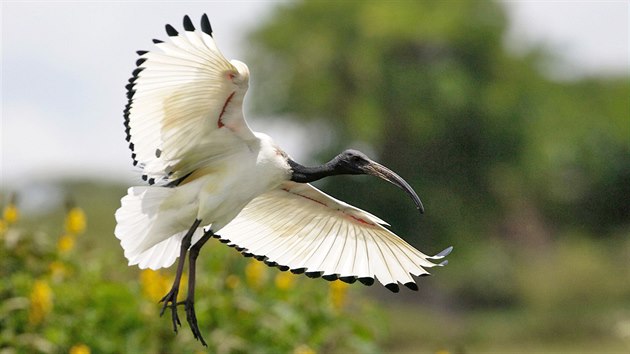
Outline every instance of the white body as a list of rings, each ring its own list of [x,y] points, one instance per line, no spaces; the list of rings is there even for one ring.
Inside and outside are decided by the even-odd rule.
[[[328,196],[310,185],[290,182],[291,172],[286,155],[267,135],[250,131],[242,113],[242,103],[248,87],[249,72],[244,63],[224,59],[209,32],[187,31],[170,37],[171,43],[157,42],[161,52],[143,52],[129,86],[129,103],[125,111],[125,123],[135,163],[142,168],[146,179],[159,185],[131,187],[116,213],[117,226],[114,233],[120,241],[130,265],[154,269],[171,266],[178,256],[182,238],[196,220],[202,220],[193,237],[193,245],[203,233],[203,228],[210,229],[223,239],[247,253],[264,257],[269,262],[290,268],[343,277],[377,278],[383,284],[399,283],[416,285],[411,275],[429,274],[424,268],[436,266],[428,259],[440,259],[450,252],[450,248],[433,257],[425,255],[385,228],[386,223],[373,215]]]
[[[282,181],[288,179],[288,166],[285,159],[278,158],[277,149],[270,138],[264,134],[257,133],[256,138],[251,140],[241,151],[228,158],[215,161],[211,167],[200,168],[176,187],[172,188],[157,186],[131,187],[127,196],[122,199],[122,207],[115,213],[118,223],[115,233],[121,240],[125,249],[125,256],[130,260],[130,264],[138,264],[143,268],[157,268],[170,266],[175,260],[179,251],[179,243],[195,219],[202,220],[202,225],[216,232],[220,230],[237,216],[240,211],[254,198],[279,186]],[[167,249],[156,251],[151,249],[156,246]],[[201,234],[201,227],[193,241],[197,240]],[[126,220],[142,220],[131,224]],[[124,238],[123,235],[134,235],[130,238]]]

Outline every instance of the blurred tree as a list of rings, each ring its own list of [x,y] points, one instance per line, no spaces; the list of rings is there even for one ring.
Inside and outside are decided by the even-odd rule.
[[[614,85],[600,80],[572,83],[549,82],[538,70],[547,56],[537,51],[519,58],[510,55],[501,43],[508,23],[501,4],[485,1],[466,2],[416,1],[387,2],[367,1],[324,2],[308,1],[283,4],[253,36],[252,63],[255,108],[268,114],[286,115],[307,121],[324,121],[329,137],[313,136],[306,144],[317,147],[321,141],[331,141],[318,151],[318,159],[324,161],[346,147],[360,147],[409,180],[423,199],[427,208],[427,217],[420,223],[410,204],[402,202],[404,196],[391,186],[365,178],[346,183],[339,180],[325,187],[331,194],[375,213],[394,225],[395,230],[409,239],[416,237],[451,238],[461,244],[480,236],[503,231],[525,237],[544,237],[546,220],[567,221],[566,217],[595,226],[628,223],[627,201],[617,192],[630,184],[628,170],[628,81]],[[581,190],[566,184],[577,165]],[[529,221],[540,226],[533,235],[520,225]],[[605,98],[613,92],[621,101]],[[572,197],[561,195],[563,187]],[[598,205],[580,209],[594,201]]]

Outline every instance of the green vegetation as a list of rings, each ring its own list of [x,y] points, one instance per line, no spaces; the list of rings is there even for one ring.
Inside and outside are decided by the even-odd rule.
[[[251,96],[259,111],[309,122],[316,121],[323,127],[321,140],[314,133],[309,145],[317,148],[322,140],[331,143],[319,146],[318,156],[324,161],[348,146],[368,146],[380,161],[411,181],[426,202],[427,212],[419,234],[417,216],[410,212],[390,186],[371,179],[355,179],[352,189],[343,183],[331,183],[325,187],[341,199],[369,207],[412,240],[451,242],[459,245],[493,237],[521,237],[523,243],[537,242],[533,238],[550,238],[548,227],[563,232],[578,229],[603,239],[626,229],[630,218],[630,167],[629,78],[592,78],[568,82],[554,82],[542,75],[539,69],[547,60],[542,50],[518,57],[508,54],[502,42],[507,25],[501,5],[485,1],[462,2],[426,1],[404,2],[348,1],[337,5],[315,2],[293,2],[280,7],[272,18],[250,37],[254,45],[250,61],[254,80]],[[527,235],[524,226],[537,223],[542,229]]]
[[[540,73],[549,57],[540,49],[518,56],[507,53],[502,42],[508,21],[500,4],[483,1],[461,2],[428,1],[388,2],[366,1],[323,2],[312,1],[283,3],[251,37],[252,97],[257,113],[289,117],[319,127],[308,144],[319,149],[313,158],[323,162],[346,147],[361,148],[413,184],[426,205],[426,214],[419,220],[410,202],[392,186],[370,178],[339,177],[322,187],[336,197],[370,211],[392,224],[394,231],[428,254],[454,244],[448,266],[434,271],[434,277],[419,279],[421,291],[392,294],[377,287],[349,286],[292,276],[251,262],[223,245],[209,243],[201,252],[197,296],[197,314],[211,352],[301,353],[390,352],[627,352],[630,348],[630,84],[628,77],[588,78],[557,82]],[[184,324],[177,336],[172,331],[169,318],[159,318],[158,298],[168,290],[171,271],[145,272],[129,267],[113,234],[115,210],[126,188],[99,183],[58,183],[87,214],[87,228],[82,234],[63,224],[66,210],[62,207],[46,215],[18,215],[19,209],[6,208],[0,228],[0,351],[16,352],[180,352],[203,351]]]
[[[84,206],[85,214],[77,215],[82,209],[74,208],[64,214],[63,208],[50,215],[36,219],[22,214],[23,220],[10,219],[0,234],[0,303],[0,347],[3,353],[19,352],[128,353],[203,352],[204,348],[194,340],[185,322],[177,335],[173,333],[169,316],[159,317],[160,306],[157,302],[171,287],[173,276],[172,271],[153,271],[127,267],[119,245],[112,233],[114,222],[112,215],[125,188],[87,183],[73,183],[61,186],[76,199],[76,205]],[[375,350],[375,340],[382,331],[378,311],[370,301],[357,295],[345,283],[314,280],[269,268],[261,262],[243,257],[237,252],[216,241],[204,247],[200,265],[196,304],[200,327],[204,333],[211,352],[223,353],[336,352],[371,352]],[[79,226],[87,219],[87,228]]]
[[[197,303],[201,328],[206,334],[212,352],[293,352],[297,353],[384,352],[426,352],[472,350],[516,351],[526,348],[536,351],[549,350],[570,352],[574,350],[609,352],[626,350],[628,343],[630,285],[627,279],[629,240],[593,240],[566,234],[543,248],[517,251],[507,243],[499,241],[485,243],[453,256],[449,265],[434,272],[434,277],[420,279],[421,293],[390,294],[387,290],[294,276],[243,257],[219,242],[209,243],[202,252]],[[187,352],[205,350],[192,337],[185,324],[177,335],[173,334],[169,317],[158,317],[160,306],[156,301],[167,292],[173,275],[173,270],[154,272],[127,267],[118,242],[112,235],[114,224],[113,214],[125,187],[83,182],[59,183],[85,212],[87,227],[84,232],[64,221],[68,216],[64,206],[47,215],[30,216],[20,212],[18,221],[5,226],[1,237],[0,266],[0,348],[53,353],[74,349],[74,353],[141,352]],[[70,244],[63,241],[72,229],[77,233]],[[369,293],[384,301],[368,300]]]
[[[420,221],[393,187],[368,178],[324,180],[326,191],[343,200],[362,207],[391,223],[396,232],[428,252],[451,244],[455,246],[449,265],[430,281],[421,280],[428,289],[414,298],[419,315],[409,315],[409,304],[397,312],[406,312],[400,328],[418,338],[404,350],[493,350],[527,348],[598,348],[613,351],[627,350],[630,338],[630,188],[630,81],[628,77],[590,78],[556,81],[546,77],[541,69],[550,60],[545,51],[537,48],[519,56],[508,53],[503,43],[508,21],[501,4],[485,1],[460,2],[434,1],[395,2],[349,1],[338,4],[314,1],[285,3],[252,36],[251,72],[255,80],[252,89],[256,107],[267,114],[316,123],[322,133],[310,135],[319,160],[326,160],[344,148],[355,147],[372,151],[377,160],[397,171],[415,187],[425,203],[426,214]],[[416,329],[424,323],[438,324],[432,330]],[[390,344],[396,349],[396,329]]]

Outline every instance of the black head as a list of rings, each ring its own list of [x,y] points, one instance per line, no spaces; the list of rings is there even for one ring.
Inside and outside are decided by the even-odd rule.
[[[349,174],[353,175],[362,174],[369,174],[368,171],[369,166],[374,162],[363,153],[356,150],[349,149],[344,151],[335,157],[332,161],[334,170],[339,174]]]
[[[331,161],[324,165],[316,167],[305,167],[298,164],[292,160],[288,160],[292,170],[292,180],[296,182],[307,183],[329,176],[336,175],[358,175],[362,174],[375,176],[385,180],[395,185],[405,191],[413,200],[418,210],[423,214],[424,208],[419,198],[411,186],[403,179],[395,173],[386,167],[375,162],[360,151],[350,149],[344,151],[338,155]]]

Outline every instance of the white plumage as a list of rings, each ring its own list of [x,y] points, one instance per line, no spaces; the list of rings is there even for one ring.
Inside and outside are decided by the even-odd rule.
[[[209,22],[204,14],[199,32],[186,15],[184,22],[185,32],[179,33],[169,25],[165,26],[171,42],[153,41],[159,50],[137,52],[140,56],[127,88],[129,101],[125,109],[125,126],[134,164],[142,169],[143,177],[151,185],[130,188],[115,215],[117,223],[115,231],[130,265],[154,269],[171,266],[180,255],[185,255],[188,248],[187,233],[192,239],[191,246],[210,236],[219,237],[242,252],[285,270],[349,282],[357,280],[370,285],[375,277],[392,291],[398,291],[397,282],[417,291],[414,276],[429,274],[426,269],[438,265],[430,261],[443,258],[452,248],[431,257],[420,252],[384,227],[386,223],[379,218],[327,195],[307,183],[330,175],[341,174],[371,174],[394,183],[411,195],[421,212],[423,206],[409,185],[396,174],[356,151],[347,150],[326,164],[316,168],[304,167],[289,158],[267,135],[251,131],[243,116],[243,99],[248,88],[249,71],[246,65],[236,60],[228,61],[217,48]],[[173,309],[173,324],[179,323],[175,309],[179,281],[178,277],[172,290],[164,299]],[[202,339],[198,329],[193,328],[196,337]],[[192,296],[186,308],[192,311]],[[179,274],[183,263],[180,259]]]
[[[243,209],[237,218],[228,224],[221,232],[221,237],[255,255],[265,255],[267,263],[289,266],[289,269],[320,273],[325,276],[335,275],[343,279],[376,277],[383,284],[401,283],[406,284],[415,282],[410,274],[418,276],[429,274],[423,267],[432,267],[436,265],[427,259],[440,259],[444,256],[428,257],[385,228],[386,223],[375,216],[329,196],[309,184],[303,184],[292,182],[285,182],[279,187],[256,198]]]

